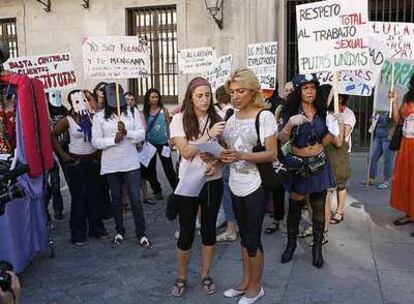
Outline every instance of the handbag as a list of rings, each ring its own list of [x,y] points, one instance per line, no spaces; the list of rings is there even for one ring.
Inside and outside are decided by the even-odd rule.
[[[262,180],[262,186],[267,190],[273,190],[289,178],[289,174],[287,169],[282,163],[277,160],[271,162],[265,163],[257,163],[256,165],[258,169],[260,176]],[[255,127],[257,135],[258,140],[257,141],[257,146],[253,147],[252,152],[261,152],[266,151],[264,144],[263,146],[260,139],[259,124],[259,118],[261,113],[266,110],[261,110],[257,115],[255,121]]]
[[[400,149],[402,137],[403,135],[403,124],[401,123],[399,123],[396,127],[392,136],[391,139],[389,146],[389,149],[393,151],[397,151]]]

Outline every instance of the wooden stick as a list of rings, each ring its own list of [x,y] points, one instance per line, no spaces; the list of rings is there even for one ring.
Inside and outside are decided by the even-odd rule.
[[[339,71],[334,71],[333,76],[333,80],[334,98],[334,113],[337,114],[339,113]]]
[[[120,102],[119,89],[119,85],[117,81],[115,82],[116,84],[116,96],[117,106],[117,110],[118,120],[120,120],[121,113],[120,106]]]
[[[395,61],[392,61],[392,65],[391,82],[391,92],[394,92],[394,87],[395,65]],[[392,102],[389,102],[389,118],[392,118],[392,113],[393,107]]]

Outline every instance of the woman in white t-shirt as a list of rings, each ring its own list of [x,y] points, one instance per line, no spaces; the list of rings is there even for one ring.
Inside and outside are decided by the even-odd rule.
[[[201,279],[204,292],[209,295],[215,293],[216,287],[209,275],[209,271],[213,255],[216,238],[216,221],[223,191],[223,184],[221,172],[221,165],[219,161],[203,162],[197,149],[191,144],[198,143],[205,143],[217,139],[222,133],[224,129],[224,124],[216,112],[212,103],[212,97],[210,83],[205,79],[197,76],[188,85],[183,104],[184,111],[175,115],[172,120],[170,127],[170,135],[178,149],[181,159],[179,169],[179,183],[175,192],[178,198],[179,236],[177,243],[177,259],[178,275],[172,291],[173,295],[177,297],[183,296],[187,288],[188,267],[195,230],[195,225],[198,211],[200,208],[202,247]],[[196,195],[197,189],[190,193],[188,190],[198,184],[203,189]]]
[[[243,274],[241,282],[235,287],[224,291],[224,297],[235,297],[243,295],[239,302],[240,304],[253,303],[265,295],[261,281],[264,263],[264,257],[261,236],[262,227],[266,206],[265,194],[261,185],[262,181],[256,163],[266,163],[274,161],[277,155],[277,146],[275,134],[276,124],[273,114],[269,111],[261,111],[266,107],[261,96],[260,84],[253,72],[247,69],[239,69],[232,73],[225,86],[232,98],[232,103],[236,110],[235,114],[227,122],[223,137],[228,149],[221,153],[221,161],[225,163],[231,163],[229,184],[232,193],[234,212],[240,233],[243,265]],[[252,152],[253,147],[257,145],[258,138],[255,126],[255,119],[259,114],[259,133],[261,142],[267,149],[263,152]]]
[[[145,221],[140,194],[140,168],[139,155],[136,145],[144,140],[145,136],[145,131],[141,119],[141,115],[137,112],[134,114],[127,105],[123,95],[120,96],[120,115],[117,114],[116,87],[115,83],[108,83],[103,88],[105,105],[103,110],[94,115],[93,120],[92,135],[92,144],[97,149],[102,150],[101,165],[101,175],[105,176],[109,185],[112,202],[112,207],[114,215],[116,233],[112,242],[113,246],[117,246],[121,244],[125,236],[125,228],[123,223],[122,190],[123,186],[126,187],[130,201],[133,218],[135,226],[135,233],[139,245],[145,248],[150,248],[152,244],[146,235],[145,226]]]

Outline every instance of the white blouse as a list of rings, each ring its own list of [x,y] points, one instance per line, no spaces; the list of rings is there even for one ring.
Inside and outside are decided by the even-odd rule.
[[[125,125],[127,132],[125,138],[118,143],[115,143],[115,137],[118,130],[118,121],[114,114],[108,121],[104,117],[104,111],[101,111],[94,115],[92,131],[92,144],[97,149],[102,150],[101,167],[101,175],[111,173],[132,171],[140,168],[139,155],[135,144],[137,144],[145,139],[145,131],[141,119],[141,115],[136,111],[134,116],[128,108],[127,115],[123,113],[121,115],[121,120]]]

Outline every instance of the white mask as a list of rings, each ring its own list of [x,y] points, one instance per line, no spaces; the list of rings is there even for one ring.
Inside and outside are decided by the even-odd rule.
[[[50,90],[48,91],[49,97],[49,102],[52,106],[56,107],[60,107],[62,106],[62,102],[61,91],[59,90]]]
[[[75,112],[81,114],[86,114],[88,111],[89,113],[89,105],[85,96],[83,92],[82,91],[78,91],[71,94],[71,99],[73,108]]]

